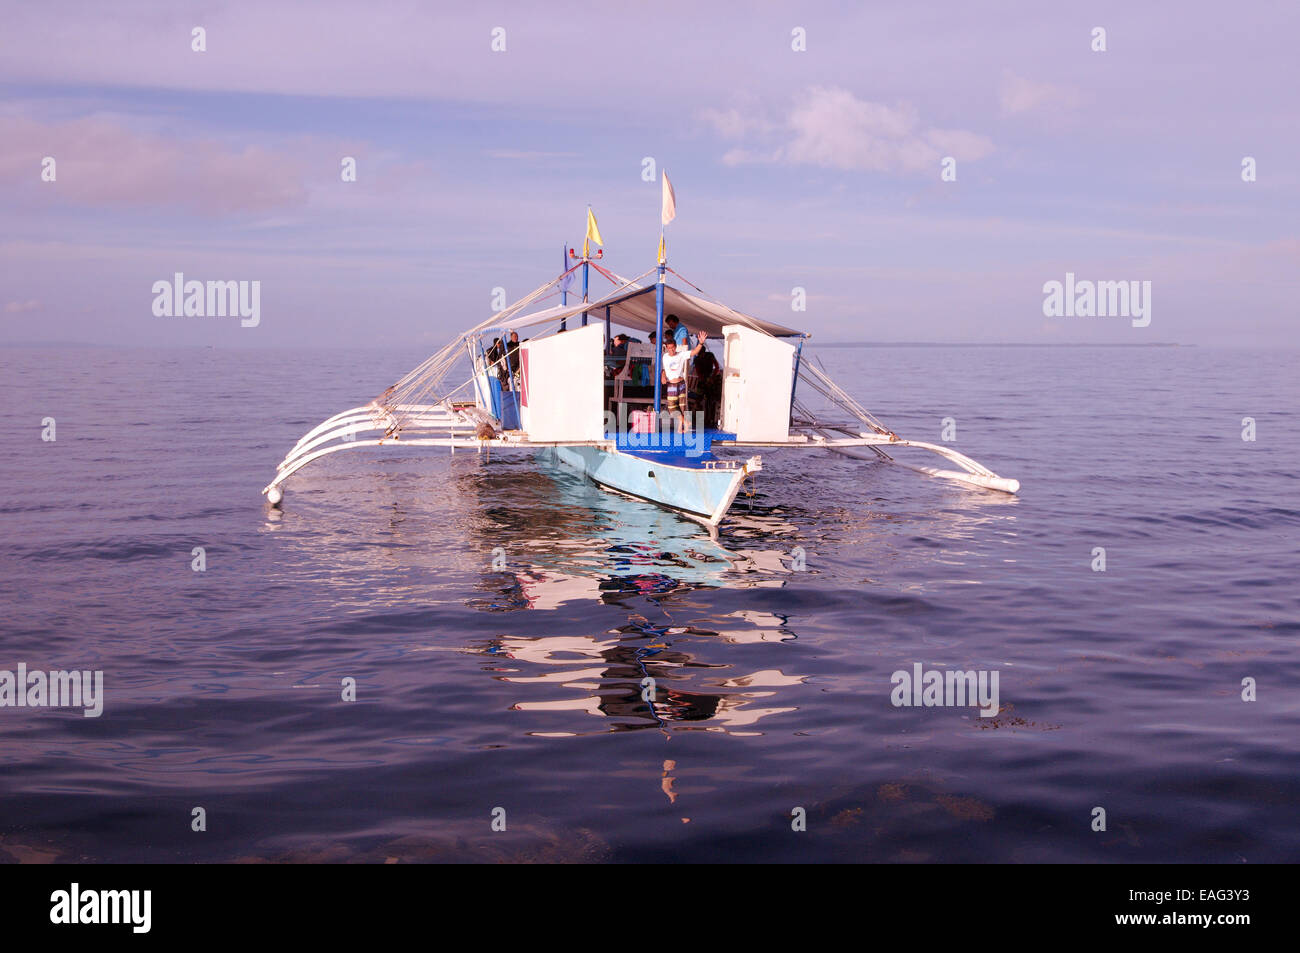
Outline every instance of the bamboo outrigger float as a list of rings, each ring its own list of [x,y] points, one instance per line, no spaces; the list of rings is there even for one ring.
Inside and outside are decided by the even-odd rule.
[[[827,451],[867,460],[898,463],[924,473],[988,490],[1016,494],[1019,481],[1004,478],[950,447],[900,438],[802,355],[807,334],[744,314],[710,297],[667,266],[661,237],[659,264],[634,279],[623,278],[602,266],[603,251],[568,249],[563,273],[458,337],[366,405],[340,412],[309,431],[288,453],[263,491],[272,505],[280,505],[285,481],[311,462],[340,451],[372,447],[445,447],[452,450],[548,452],[604,487],[647,500],[700,521],[713,532],[726,515],[746,477],[763,468],[759,455],[745,455],[761,448]],[[655,335],[663,343],[665,314],[676,314],[685,327],[723,341],[720,421],[714,430],[666,431],[661,389],[662,348],[633,342],[615,358],[609,352],[614,327]],[[893,458],[898,449],[930,450],[957,467],[944,469],[906,464]],[[845,415],[843,420],[821,420],[796,397],[800,383]],[[507,356],[490,355],[483,341],[512,332],[534,333]],[[647,433],[628,431],[628,408],[652,406],[660,429]],[[614,286],[606,294],[591,299],[588,288],[589,268]],[[450,391],[443,385],[457,365],[469,367],[469,379]],[[569,286],[581,268],[582,302],[568,304]],[[694,290],[692,294],[667,281],[669,273]],[[589,213],[589,238],[600,236]],[[538,307],[558,292],[560,304]],[[569,329],[568,320],[581,317],[581,326]]]

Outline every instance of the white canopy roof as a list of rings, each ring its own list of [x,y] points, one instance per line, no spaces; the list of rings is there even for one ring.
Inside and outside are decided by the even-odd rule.
[[[606,307],[610,309],[611,321],[618,325],[647,332],[655,331],[657,324],[656,288],[653,284],[588,302],[555,306],[509,319],[506,326],[514,330],[552,323],[587,311],[592,321],[603,321]],[[719,303],[686,293],[665,283],[664,315],[675,314],[691,333],[703,331],[712,338],[721,337],[723,326],[735,324],[745,325],[776,337],[800,336],[802,332],[744,314]]]

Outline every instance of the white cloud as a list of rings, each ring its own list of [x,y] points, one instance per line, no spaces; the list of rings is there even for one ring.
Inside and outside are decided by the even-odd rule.
[[[300,206],[306,201],[305,176],[310,159],[254,143],[235,149],[209,139],[180,139],[139,132],[114,119],[95,116],[49,122],[10,115],[0,117],[0,183],[22,183],[28,190],[48,192],[62,200],[88,205],[182,206],[216,214]],[[56,159],[57,191],[34,174],[35,158],[46,154]]]
[[[949,156],[968,161],[980,159],[995,151],[991,140],[975,132],[932,128],[923,123],[914,107],[906,104],[891,106],[859,99],[851,91],[834,87],[811,87],[803,93],[780,122],[742,114],[737,110],[704,110],[698,115],[725,138],[736,140],[754,138],[766,141],[762,147],[735,146],[722,156],[723,164],[770,163],[804,164],[851,171],[936,174],[941,157]]]
[[[764,152],[758,152],[736,147],[723,154],[721,160],[724,165],[731,166],[750,164],[766,164],[781,161],[781,150],[777,149]]]
[[[736,108],[726,110],[709,108],[698,111],[697,116],[700,120],[709,124],[725,139],[741,139],[747,134],[766,134],[773,130],[774,124],[762,116],[755,114],[746,115]]]
[[[1047,110],[1061,111],[1075,108],[1082,101],[1078,92],[1072,89],[1043,82],[1036,82],[1016,75],[1009,70],[1004,70],[1002,80],[1000,95],[1001,110],[1004,115],[1010,115]]]

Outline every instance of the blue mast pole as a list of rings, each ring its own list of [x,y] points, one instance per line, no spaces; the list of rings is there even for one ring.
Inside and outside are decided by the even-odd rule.
[[[583,272],[583,302],[585,305],[588,301],[588,264],[587,249],[584,247]],[[582,317],[582,326],[587,326],[588,322],[588,312],[583,310]]]
[[[582,263],[583,267],[582,272],[582,283],[583,303],[586,304],[589,300],[588,296],[589,240],[589,232],[588,236],[584,236],[583,255]],[[588,312],[584,310],[582,313],[582,326],[585,327],[588,323]],[[590,221],[591,213],[591,207],[588,203],[588,216]]]
[[[656,332],[654,386],[654,410],[657,418],[660,412],[661,402],[662,359],[664,338],[664,308],[665,254],[662,229],[661,230],[660,256],[658,266],[658,279],[656,289]]]
[[[567,264],[568,260],[567,245],[562,251],[562,276],[568,269]],[[562,278],[561,287],[562,306],[567,304],[567,292]],[[561,330],[566,330],[567,319],[562,319],[561,324]]]

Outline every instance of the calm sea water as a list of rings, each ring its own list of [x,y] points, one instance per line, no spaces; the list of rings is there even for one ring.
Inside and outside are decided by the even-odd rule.
[[[103,669],[107,702],[99,719],[64,710],[0,709],[0,860],[362,860],[1282,861],[1300,859],[1300,522],[1297,352],[1158,348],[872,348],[823,349],[826,370],[899,433],[937,442],[943,417],[956,419],[956,447],[1024,486],[1018,498],[969,489],[894,467],[823,455],[774,452],[715,543],[697,526],[527,457],[406,450],[339,453],[300,472],[277,513],[258,494],[289,445],[324,416],[366,401],[424,356],[410,353],[4,349],[0,390],[5,438],[0,669]],[[1000,672],[1000,715],[983,720],[973,708],[894,708],[890,673],[916,664]],[[57,441],[41,441],[42,418],[56,418]],[[657,681],[653,707],[640,698],[644,678]],[[206,810],[207,831],[191,831],[193,808]],[[192,571],[193,547],[206,549],[206,572]],[[1244,416],[1256,419],[1257,440],[1241,440]],[[1106,809],[1107,831],[1091,830],[1094,807]],[[356,701],[341,700],[342,679],[356,679]],[[1242,701],[1242,679],[1256,680],[1257,701]],[[805,809],[807,831],[791,830],[793,808]],[[493,808],[505,808],[506,831],[491,830]],[[1096,546],[1106,549],[1106,572],[1092,571]]]

